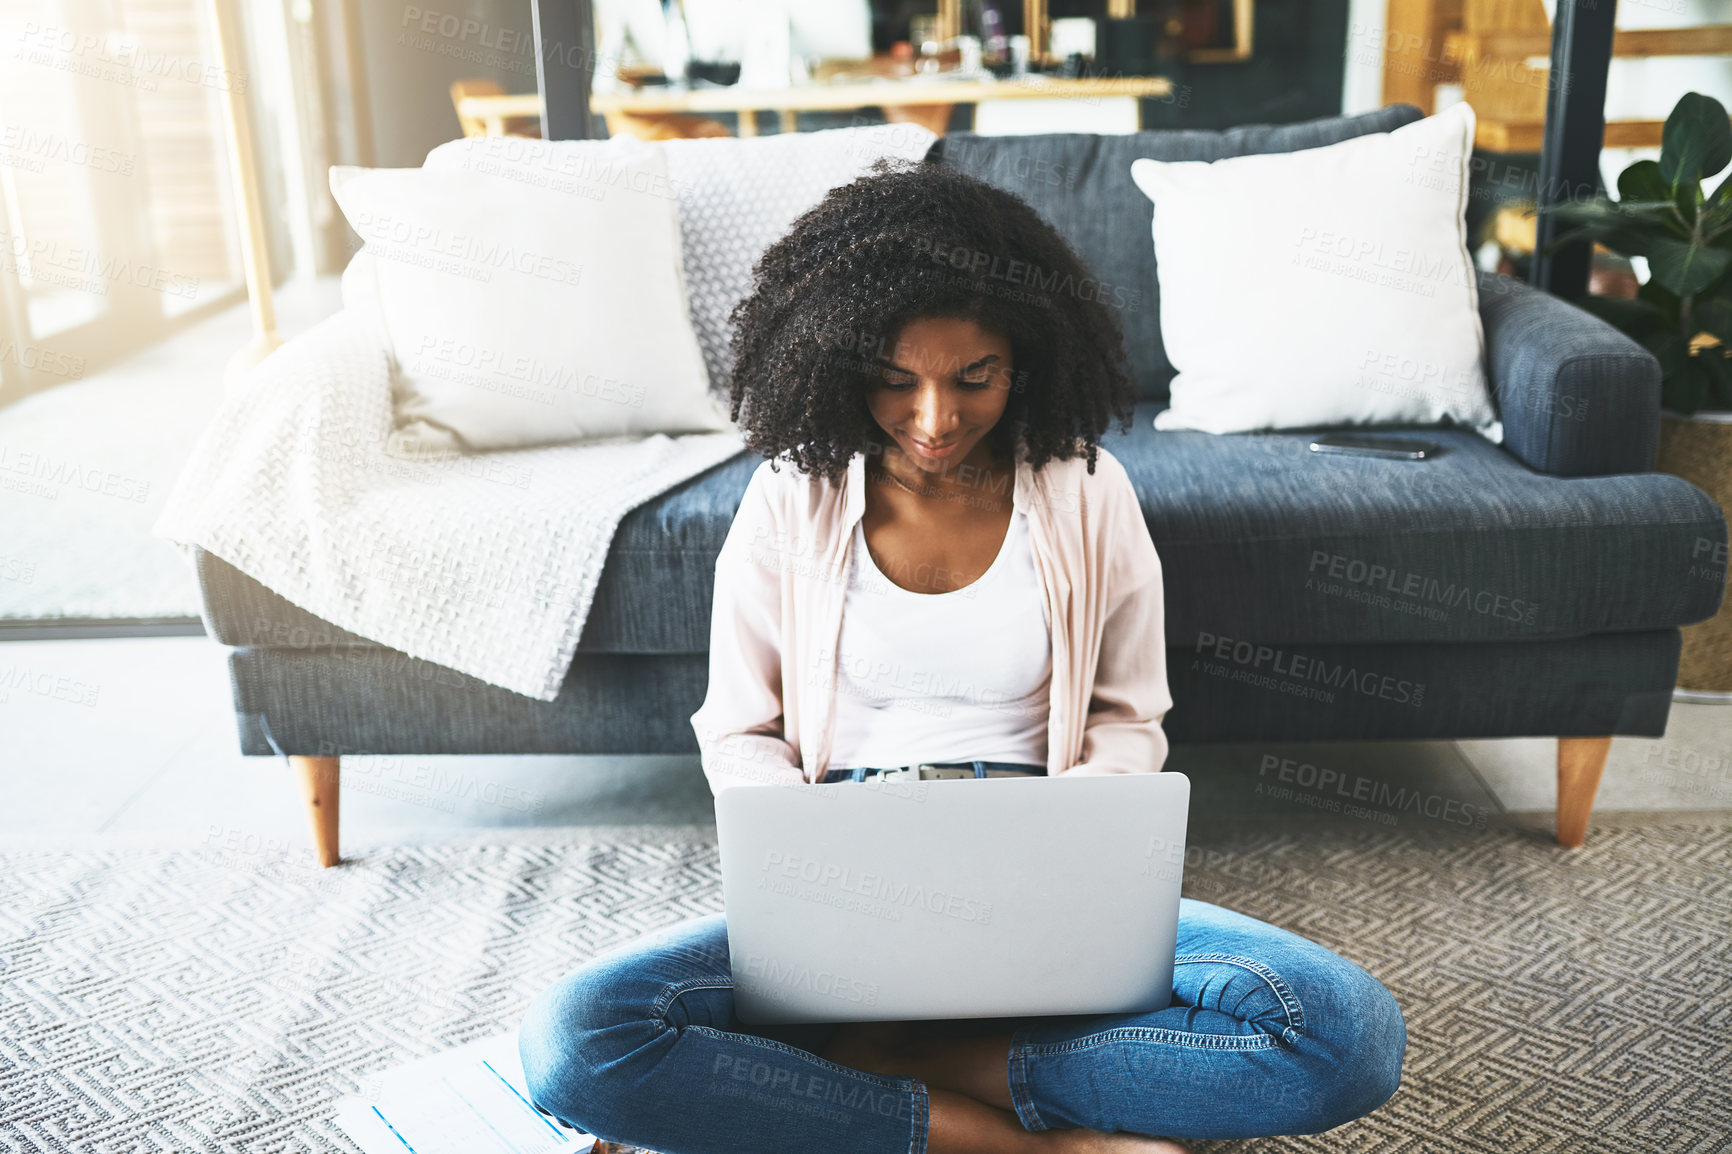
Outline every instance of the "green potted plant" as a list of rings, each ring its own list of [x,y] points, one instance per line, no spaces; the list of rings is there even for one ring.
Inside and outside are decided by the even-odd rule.
[[[1594,240],[1620,256],[1645,259],[1649,276],[1632,299],[1588,296],[1575,303],[1619,328],[1657,356],[1662,372],[1662,419],[1656,468],[1685,477],[1712,496],[1725,512],[1732,504],[1732,305],[1732,174],[1705,196],[1702,183],[1732,164],[1732,124],[1722,103],[1694,91],[1682,97],[1665,122],[1660,159],[1632,163],[1617,178],[1619,198],[1600,197],[1546,207],[1571,226],[1546,251],[1576,240]],[[1724,603],[1718,616],[1685,629],[1678,684],[1685,690],[1732,699],[1732,604]],[[1725,551],[1709,549],[1691,562],[1704,580],[1726,581]]]

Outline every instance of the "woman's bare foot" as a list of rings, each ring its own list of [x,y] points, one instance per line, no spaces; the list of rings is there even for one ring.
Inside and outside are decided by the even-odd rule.
[[[1185,1147],[1169,1140],[1136,1134],[1110,1134],[1084,1129],[1026,1131],[1014,1113],[992,1107],[951,1091],[929,1088],[928,1154],[1190,1154]]]
[[[1049,1131],[1045,1133],[1061,1136],[1065,1143],[1052,1147],[1056,1154],[1190,1154],[1187,1148],[1169,1139],[1125,1133],[1108,1134],[1090,1130],[1072,1130],[1068,1131]]]
[[[1014,1113],[992,1107],[961,1094],[929,1087],[928,1154],[1190,1154],[1184,1147],[1168,1140],[1133,1134],[1109,1134],[1083,1129],[1026,1131]]]

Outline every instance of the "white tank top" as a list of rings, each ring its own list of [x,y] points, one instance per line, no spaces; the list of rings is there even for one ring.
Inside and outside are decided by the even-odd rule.
[[[999,553],[987,571],[969,586],[943,593],[916,593],[896,585],[879,570],[866,545],[862,521],[856,523],[837,655],[835,729],[829,768],[880,767],[975,759],[1045,764],[1052,664],[1048,611],[1034,566],[1026,513],[1016,510]]]

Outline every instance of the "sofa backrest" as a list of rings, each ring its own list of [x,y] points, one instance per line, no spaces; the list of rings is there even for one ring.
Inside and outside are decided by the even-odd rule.
[[[1175,371],[1165,356],[1160,331],[1158,289],[1152,235],[1153,205],[1130,179],[1130,164],[1137,158],[1210,161],[1233,156],[1300,151],[1372,133],[1389,132],[1423,116],[1413,105],[1396,104],[1369,113],[1283,125],[1247,125],[1224,130],[1155,130],[1119,135],[1084,133],[1001,136],[952,133],[938,139],[926,156],[1014,193],[1032,206],[1057,228],[1101,283],[1086,290],[1112,308],[1124,331],[1128,357],[1141,397],[1165,401]]]

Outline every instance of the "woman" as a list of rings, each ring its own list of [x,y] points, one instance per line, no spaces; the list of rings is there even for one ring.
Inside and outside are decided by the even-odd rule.
[[[1127,473],[1098,443],[1113,415],[1128,430],[1134,402],[1119,329],[1101,290],[1055,231],[1018,198],[941,166],[880,164],[874,172],[832,192],[760,259],[754,293],[737,308],[732,413],[747,445],[767,458],[752,477],[717,563],[708,696],[692,719],[712,789],[773,784],[806,789],[895,772],[905,776],[1153,772],[1163,768],[1167,695],[1160,564]],[[719,914],[682,925],[588,963],[540,996],[523,1023],[521,1057],[538,1107],[606,1139],[668,1152],[857,1152],[1182,1151],[1169,1137],[1219,1138],[1322,1131],[1377,1108],[1398,1086],[1406,1033],[1399,1008],[1381,983],[1320,945],[1204,902],[1182,902],[1173,1006],[1155,1013],[942,1023],[750,1028],[733,1016],[725,923]],[[1061,853],[1068,831],[1055,828],[1051,844],[1029,852]]]

